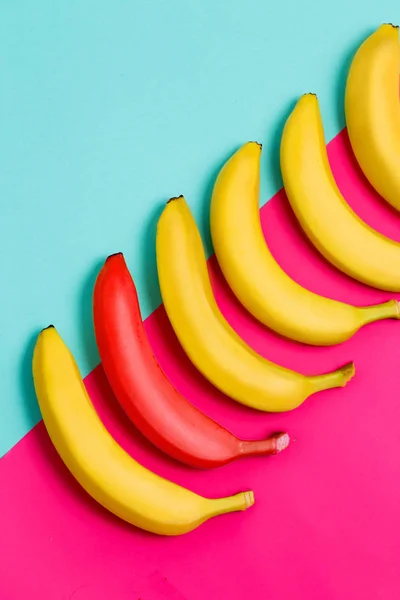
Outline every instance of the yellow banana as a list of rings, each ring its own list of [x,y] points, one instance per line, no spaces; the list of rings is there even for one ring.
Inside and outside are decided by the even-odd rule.
[[[253,492],[244,492],[231,497],[212,499],[204,498],[149,471],[128,455],[115,441],[104,427],[89,398],[74,359],[54,327],[50,326],[39,334],[33,357],[33,373],[36,392],[46,428],[57,451],[70,471],[80,484],[97,502],[122,519],[140,528],[162,535],[176,535],[189,532],[213,516],[234,511],[244,510],[254,503]]]
[[[217,177],[212,196],[211,207],[211,233],[215,253],[224,276],[233,292],[242,304],[255,318],[280,334],[303,343],[318,345],[328,345],[340,343],[348,339],[363,325],[383,318],[399,318],[399,308],[396,300],[369,307],[356,307],[320,296],[307,290],[294,281],[283,271],[270,252],[263,236],[259,213],[260,166],[261,146],[253,141],[241,147],[225,164]]]
[[[390,24],[383,24],[361,44],[351,64],[347,80],[345,98],[345,115],[350,142],[357,160],[366,177],[379,194],[396,209],[400,210],[400,115],[399,92],[400,47],[398,36],[398,28]]]
[[[288,119],[284,127],[281,143],[280,158],[283,181],[287,196],[298,221],[311,241],[324,257],[338,268],[355,279],[371,286],[388,291],[400,291],[400,244],[375,231],[359,218],[345,201],[337,186],[330,168],[325,144],[323,128],[317,97],[312,94],[306,94],[300,98]]]
[[[296,408],[311,394],[328,388],[344,386],[354,374],[353,363],[326,374],[308,377],[277,365],[265,359],[248,346],[237,334],[223,317],[215,301],[208,274],[206,260],[199,231],[183,196],[168,202],[159,220],[157,230],[157,264],[161,293],[165,308],[174,330],[184,350],[197,369],[218,388],[236,401],[260,410],[273,412],[286,411]]]

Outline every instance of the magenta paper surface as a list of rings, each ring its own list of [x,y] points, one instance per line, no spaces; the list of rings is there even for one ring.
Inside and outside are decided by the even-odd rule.
[[[241,437],[258,438],[277,430],[287,430],[293,439],[291,446],[278,457],[245,459],[215,471],[199,471],[180,465],[151,447],[126,419],[109,390],[100,366],[85,379],[89,394],[110,432],[127,451],[150,469],[211,498],[253,488],[257,502],[249,511],[217,517],[186,536],[164,539],[138,530],[103,510],[75,483],[55,452],[41,422],[0,461],[1,486],[7,490],[0,495],[0,600],[242,600],[367,600],[400,598],[400,322],[394,321],[379,322],[365,328],[345,344],[332,348],[307,347],[280,338],[260,325],[237,304],[224,283],[213,258],[209,263],[218,303],[229,321],[249,344],[271,360],[306,373],[324,372],[354,359],[357,375],[345,389],[322,392],[291,413],[276,415],[258,413],[234,403],[213,388],[191,366],[179,346],[162,307],[147,319],[146,327],[158,359],[173,383],[196,405]],[[356,304],[374,304],[394,296],[359,285],[328,265],[310,246],[297,225],[282,191],[260,211],[268,244],[281,265],[296,280],[316,292]],[[370,225],[400,242],[400,216],[378,199],[362,178],[350,154],[345,131],[329,145],[330,160],[340,188],[351,205]]]

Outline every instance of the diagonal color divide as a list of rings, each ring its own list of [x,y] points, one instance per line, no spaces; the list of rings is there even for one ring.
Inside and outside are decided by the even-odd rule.
[[[229,401],[209,385],[191,366],[179,346],[161,306],[146,321],[146,328],[158,359],[172,381],[193,402],[240,436],[257,437],[285,428],[294,437],[292,445],[279,457],[248,459],[211,472],[195,471],[171,461],[149,445],[132,427],[114,401],[100,365],[85,380],[91,398],[110,432],[133,456],[157,472],[206,495],[223,495],[249,488],[255,489],[256,504],[250,511],[215,518],[192,533],[179,538],[161,538],[141,532],[108,514],[84,493],[60,463],[41,422],[6,455],[0,463],[1,482],[7,493],[0,496],[0,598],[42,600],[76,597],[80,600],[90,600],[95,589],[97,600],[142,598],[209,600],[249,598],[372,600],[382,597],[393,599],[400,597],[399,541],[400,461],[400,357],[400,322],[380,322],[363,329],[351,341],[334,348],[304,347],[280,338],[256,323],[232,298],[212,257],[209,265],[219,306],[240,334],[259,352],[284,365],[309,373],[326,371],[354,358],[358,376],[344,389],[320,393],[293,412],[280,415],[259,414]],[[315,253],[298,228],[282,191],[261,210],[265,235],[273,253],[290,275],[312,290],[357,304],[377,303],[391,295],[367,288],[334,270]],[[400,242],[400,216],[380,202],[361,176],[351,155],[345,131],[329,144],[329,157],[342,192],[361,216],[379,230]]]

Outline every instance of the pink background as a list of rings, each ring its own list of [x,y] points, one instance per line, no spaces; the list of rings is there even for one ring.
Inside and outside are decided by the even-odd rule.
[[[283,415],[258,414],[223,397],[191,367],[173,335],[162,306],[146,320],[146,327],[158,359],[173,383],[194,403],[240,436],[257,438],[283,428],[294,438],[290,448],[277,457],[249,459],[209,472],[191,470],[167,458],[150,446],[134,429],[117,406],[99,366],[85,380],[92,399],[110,431],[134,457],[157,472],[204,495],[217,496],[253,488],[257,504],[249,511],[215,518],[192,533],[178,538],[160,538],[140,531],[114,518],[88,497],[73,480],[54,451],[41,422],[0,461],[0,479],[7,492],[0,495],[0,530],[2,539],[0,569],[0,600],[164,600],[234,600],[242,598],[284,600],[347,600],[398,599],[400,595],[399,543],[400,459],[400,370],[400,322],[388,321],[367,326],[350,341],[336,348],[309,348],[285,340],[264,329],[239,307],[224,283],[213,258],[209,263],[217,299],[226,317],[249,344],[271,360],[307,373],[323,372],[354,359],[358,375],[344,390],[332,390],[312,397],[299,409]],[[261,211],[266,238],[274,255],[292,277],[316,292],[357,304],[377,303],[392,296],[355,283],[326,264],[308,244],[295,222],[283,192],[279,193]],[[349,202],[367,223],[400,242],[400,217],[378,200],[361,176],[350,153],[346,132],[342,132],[328,147],[335,177]]]

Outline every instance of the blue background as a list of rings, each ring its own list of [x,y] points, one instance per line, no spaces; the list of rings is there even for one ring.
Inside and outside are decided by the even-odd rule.
[[[155,263],[155,224],[163,203],[172,195],[185,194],[201,229],[209,255],[211,250],[208,228],[208,205],[215,176],[225,159],[242,143],[252,138],[264,143],[262,204],[281,186],[278,159],[279,141],[283,122],[297,97],[307,91],[318,92],[328,141],[344,126],[343,92],[350,59],[359,43],[382,22],[400,20],[400,5],[393,0],[359,2],[302,0],[283,0],[273,3],[262,0],[57,0],[2,0],[0,7],[0,272],[2,287],[0,298],[0,456],[13,446],[40,418],[31,377],[31,358],[35,338],[40,328],[54,322],[76,357],[84,376],[100,361],[95,347],[91,315],[91,294],[95,277],[106,254],[123,250],[137,285],[145,318],[160,302]]]

